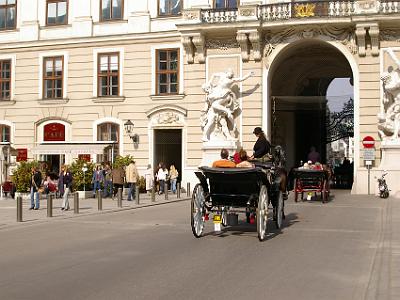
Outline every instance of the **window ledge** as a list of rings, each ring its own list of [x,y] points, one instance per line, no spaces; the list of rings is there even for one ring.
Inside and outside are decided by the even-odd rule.
[[[15,100],[0,100],[0,106],[14,105],[16,102]]]
[[[183,94],[169,94],[165,95],[150,95],[150,98],[153,100],[180,100],[182,99],[187,95]]]
[[[92,98],[92,101],[95,103],[100,103],[117,102],[121,102],[125,101],[125,96],[118,96],[114,97],[96,97]]]
[[[64,98],[62,99],[40,99],[38,100],[39,104],[43,105],[56,104],[65,104],[69,102],[69,98]]]

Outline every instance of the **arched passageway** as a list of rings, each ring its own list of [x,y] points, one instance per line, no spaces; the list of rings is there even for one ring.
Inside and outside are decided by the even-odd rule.
[[[334,167],[340,165],[346,156],[352,159],[354,144],[352,137],[353,129],[353,104],[352,71],[348,61],[342,53],[330,44],[322,41],[312,40],[302,40],[285,47],[278,55],[271,66],[270,71],[271,134],[272,143],[283,145],[287,153],[287,168],[300,166],[301,161],[305,162],[311,146],[315,147],[320,154],[322,163],[329,163]],[[331,95],[327,94],[329,89]]]

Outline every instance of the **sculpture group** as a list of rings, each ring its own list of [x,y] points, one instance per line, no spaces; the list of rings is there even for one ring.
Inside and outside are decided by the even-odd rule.
[[[213,135],[218,140],[235,140],[235,132],[237,131],[234,118],[239,108],[239,104],[237,91],[234,91],[235,84],[241,82],[254,75],[253,71],[241,78],[235,78],[232,70],[228,69],[226,72],[216,73],[213,74],[208,82],[202,86],[202,88],[206,94],[206,102],[201,117],[201,125],[203,132],[202,140],[207,143]]]
[[[397,68],[390,67],[387,72],[385,72],[381,78],[383,85],[383,89],[384,91],[382,107],[381,111],[378,115],[378,127],[379,133],[383,141],[384,140],[396,141],[400,142],[400,71],[400,60],[396,56],[392,49],[390,48],[386,51],[393,60],[397,66]]]

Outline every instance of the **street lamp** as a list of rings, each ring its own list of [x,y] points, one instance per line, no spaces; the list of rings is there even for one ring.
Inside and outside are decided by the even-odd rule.
[[[136,147],[138,146],[139,140],[139,135],[134,133],[133,134],[134,123],[130,120],[128,119],[124,124],[125,131],[131,139],[135,146]]]

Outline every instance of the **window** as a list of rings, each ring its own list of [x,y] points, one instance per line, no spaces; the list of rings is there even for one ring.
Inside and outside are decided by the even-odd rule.
[[[112,141],[116,142],[114,145],[114,150],[113,152],[111,147],[106,147],[103,155],[99,155],[97,162],[101,161],[106,162],[112,161],[112,153],[114,156],[114,160],[118,154],[119,156],[119,133],[120,129],[119,124],[113,123],[102,123],[97,126],[97,141]]]
[[[179,49],[159,49],[156,53],[157,60],[156,69],[156,94],[177,94],[179,90]]]
[[[68,22],[68,1],[66,0],[47,0],[47,11],[46,24],[49,25],[58,25],[67,24]]]
[[[237,0],[215,0],[215,8],[220,9],[228,9],[226,8],[232,9],[237,8]]]
[[[100,9],[101,21],[115,20],[119,20],[123,18],[123,0],[100,0]]]
[[[107,54],[98,54],[98,97],[111,96],[119,96],[119,53],[109,53]]]
[[[181,14],[182,2],[181,0],[159,0],[159,15],[162,16],[174,16],[179,15]]]
[[[64,63],[63,56],[59,56],[57,57],[48,57],[44,58],[43,71],[43,99],[56,99],[63,98],[63,65]]]
[[[0,125],[0,142],[10,142],[10,126],[5,125],[1,124]]]
[[[16,0],[0,0],[0,30],[15,29],[16,27]]]
[[[0,60],[0,100],[8,100],[10,99],[11,91],[11,60]]]

